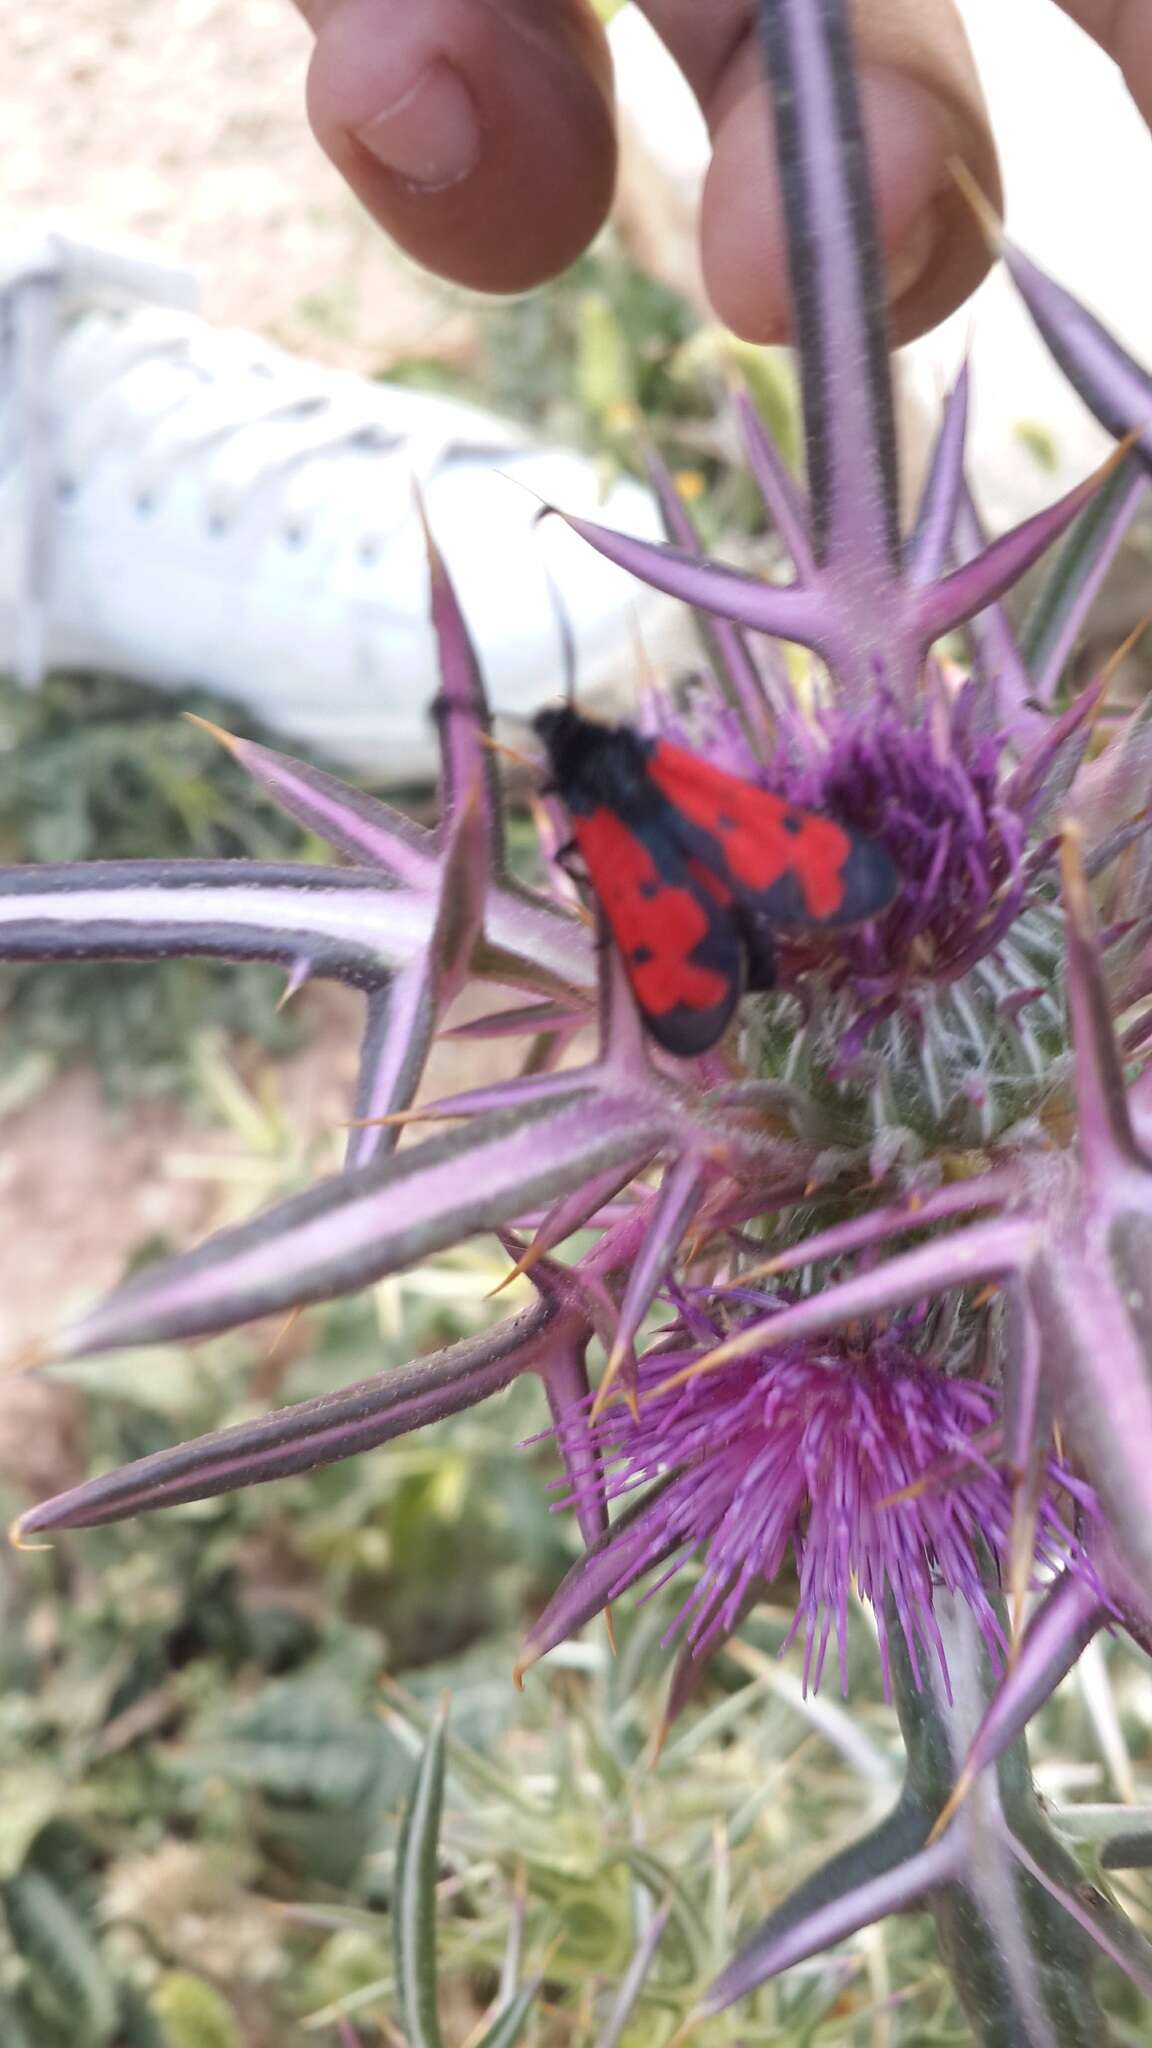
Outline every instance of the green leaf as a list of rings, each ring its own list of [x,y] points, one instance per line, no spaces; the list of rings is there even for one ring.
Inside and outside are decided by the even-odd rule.
[[[442,2048],[437,2012],[436,1925],[436,1886],[445,1765],[445,1712],[441,1711],[423,1750],[402,1822],[398,1846],[393,1911],[393,1931],[400,2024],[408,2036],[409,2048]]]
[[[356,1711],[344,1672],[312,1670],[265,1685],[255,1699],[239,1707],[229,1704],[204,1716],[173,1767],[195,1778],[224,1776],[279,1802],[304,1802],[310,1807],[360,1807],[398,1796],[399,1783],[380,1785],[382,1774],[399,1768],[395,1742],[365,1710]]]
[[[523,1988],[506,2004],[478,2043],[475,2048],[511,2048],[520,2039],[539,1989],[539,1980],[534,1980]]]
[[[0,2039],[6,2048],[36,2048],[36,2044],[23,2019],[8,2000],[0,1998]]]
[[[237,2020],[223,1997],[204,1980],[188,1972],[174,1970],[165,1973],[152,1997],[152,2009],[163,2027],[171,2048],[245,2048],[244,2036]]]
[[[112,2039],[118,2024],[118,1993],[100,1950],[72,1903],[61,1889],[39,1870],[27,1869],[6,1886],[5,1899],[10,1931],[32,1974],[31,1996],[48,2018],[66,2020],[73,2048],[100,2048]]]
[[[631,418],[636,400],[635,383],[627,339],[606,293],[589,290],[580,302],[577,342],[577,389],[585,410],[608,432],[624,417]]]
[[[47,1822],[55,1816],[63,1803],[65,1788],[60,1776],[49,1768],[25,1767],[0,1776],[0,1881],[14,1878],[21,1868],[35,1838]]]

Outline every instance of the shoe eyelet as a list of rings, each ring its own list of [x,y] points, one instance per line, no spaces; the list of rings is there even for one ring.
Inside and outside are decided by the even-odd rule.
[[[155,511],[156,505],[155,494],[148,491],[137,493],[134,502],[134,510],[140,516],[149,516]]]
[[[219,538],[225,536],[229,529],[229,522],[223,514],[215,513],[210,516],[207,521],[207,531],[212,538]]]
[[[55,479],[55,495],[58,502],[63,503],[69,502],[77,496],[78,486],[76,479],[68,475],[62,474]]]
[[[365,538],[359,544],[357,552],[360,562],[366,566],[374,566],[379,560],[382,552],[380,540],[373,538]]]
[[[303,547],[307,539],[307,527],[302,523],[293,522],[285,525],[283,529],[283,539],[286,546],[294,550]]]

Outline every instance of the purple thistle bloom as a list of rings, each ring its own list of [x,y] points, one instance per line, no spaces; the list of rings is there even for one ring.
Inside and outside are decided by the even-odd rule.
[[[899,996],[920,982],[954,981],[994,946],[1021,909],[1026,828],[1004,785],[1004,745],[996,736],[970,728],[971,691],[949,706],[938,698],[939,715],[912,722],[876,705],[867,721],[826,714],[821,726],[826,750],[789,779],[788,794],[798,801],[827,808],[853,826],[879,838],[891,854],[904,881],[899,897],[882,920],[842,938],[843,965],[833,973],[847,980],[871,1003]]]
[[[841,1690],[848,1692],[847,1619],[853,1583],[874,1611],[886,1695],[890,1689],[889,1627],[896,1618],[914,1674],[933,1656],[948,1687],[947,1663],[934,1605],[941,1590],[965,1600],[994,1659],[1007,1647],[996,1603],[998,1568],[1008,1553],[1016,1499],[1012,1478],[998,1458],[1000,1407],[994,1390],[972,1379],[949,1375],[917,1346],[912,1324],[817,1344],[792,1344],[714,1372],[695,1370],[706,1350],[661,1347],[641,1364],[636,1411],[614,1404],[594,1426],[593,1445],[616,1498],[655,1481],[652,1495],[618,1524],[601,1546],[603,1600],[613,1600],[662,1562],[673,1560],[658,1584],[703,1551],[702,1574],[669,1633],[684,1626],[695,1658],[735,1628],[753,1593],[778,1578],[791,1553],[799,1583],[798,1608],[786,1645],[804,1632],[804,1686],[819,1686],[831,1635],[837,1638]],[[1069,1565],[1093,1578],[1058,1497],[1090,1509],[1093,1497],[1063,1466],[1050,1459],[1037,1517],[1034,1561],[1046,1571]],[[559,1640],[572,1621],[572,1600],[588,1576],[578,1564],[534,1629],[529,1655]]]
[[[1023,900],[1028,818],[1014,786],[1005,737],[989,729],[986,693],[970,682],[952,695],[941,673],[933,702],[907,717],[882,690],[863,718],[835,700],[810,720],[793,706],[777,746],[764,761],[747,745],[734,714],[724,709],[714,688],[699,691],[678,719],[653,706],[645,725],[704,755],[718,767],[756,782],[802,807],[823,810],[884,845],[900,874],[902,886],[893,907],[862,930],[819,935],[794,932],[778,938],[783,965],[792,978],[823,965],[836,985],[849,980],[873,1003],[881,992],[898,994],[919,982],[955,980],[989,949],[1017,915]]]

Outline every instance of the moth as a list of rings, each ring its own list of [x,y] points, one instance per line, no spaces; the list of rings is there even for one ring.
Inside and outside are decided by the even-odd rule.
[[[567,706],[538,713],[533,725],[549,759],[552,781],[570,816],[573,836],[648,1031],[662,1048],[683,1058],[706,1052],[723,1036],[744,991],[771,989],[775,980],[774,930],[851,926],[875,917],[888,907],[898,889],[898,872],[882,844],[820,812],[798,807],[666,740],[645,738],[626,725],[601,725]]]

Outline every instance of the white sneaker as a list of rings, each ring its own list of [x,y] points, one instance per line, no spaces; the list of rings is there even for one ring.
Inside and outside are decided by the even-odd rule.
[[[178,693],[198,685],[241,701],[271,727],[391,783],[423,778],[435,761],[428,707],[438,680],[422,537],[413,506],[415,477],[474,635],[495,708],[523,717],[556,693],[563,681],[563,617],[573,640],[580,693],[627,692],[639,643],[656,662],[681,643],[683,611],[605,562],[557,521],[535,524],[539,498],[641,535],[658,536],[660,519],[649,493],[626,479],[602,494],[594,464],[581,455],[539,447],[513,426],[470,406],[306,364],[248,334],[215,328],[194,314],[191,278],[138,248],[98,249],[53,232],[0,260],[0,664],[31,684],[49,667],[111,669]]]

